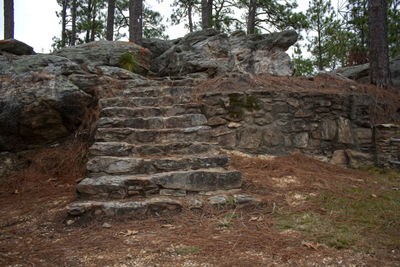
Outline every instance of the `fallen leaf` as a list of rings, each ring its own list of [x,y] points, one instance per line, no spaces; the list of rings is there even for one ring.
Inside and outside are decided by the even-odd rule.
[[[170,224],[165,224],[160,227],[162,228],[175,229],[176,227],[174,225]]]
[[[135,230],[127,230],[127,232],[120,232],[120,234],[126,236],[130,236],[138,234],[139,232]]]
[[[302,241],[302,245],[307,246],[305,247],[310,248],[316,250],[317,250],[319,246],[318,244],[314,244],[310,242]]]

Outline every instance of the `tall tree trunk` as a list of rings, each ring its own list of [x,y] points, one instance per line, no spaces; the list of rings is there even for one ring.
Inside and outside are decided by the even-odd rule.
[[[93,4],[92,16],[91,27],[91,34],[90,41],[92,41],[92,43],[95,39],[96,25],[96,19],[97,7],[97,3],[96,0]]]
[[[256,0],[250,0],[249,11],[247,23],[247,33],[250,34],[254,34],[255,32],[255,26],[256,10],[257,6],[256,5]]]
[[[13,39],[14,37],[14,7],[13,0],[4,0],[4,39]]]
[[[188,4],[188,12],[187,10],[188,14],[189,30],[191,32],[193,32],[193,28],[192,13],[193,2],[191,1],[189,1]]]
[[[72,28],[71,37],[71,41],[70,45],[73,46],[76,44],[76,25],[77,7],[77,0],[73,0],[72,5]]]
[[[130,16],[129,25],[129,41],[137,44],[140,45],[142,44],[142,21],[143,1],[141,0],[130,0],[129,9]]]
[[[62,7],[62,26],[61,43],[61,47],[65,47],[66,43],[67,34],[66,31],[66,26],[67,22],[66,21],[68,0],[63,0]]]
[[[209,28],[211,27],[212,13],[213,4],[213,0],[203,0],[201,1],[202,15],[202,28],[205,29]]]
[[[106,39],[110,41],[113,41],[114,27],[115,8],[115,0],[108,0],[108,7],[107,26],[107,32]]]
[[[375,84],[386,89],[390,84],[389,56],[388,54],[387,31],[387,9],[386,0],[369,0],[368,10],[369,12],[369,33],[371,37],[370,40],[370,80],[372,84]]]
[[[92,5],[92,0],[88,0],[88,6],[87,10],[86,19],[87,23],[89,24],[91,20],[92,8],[93,8]],[[86,34],[85,41],[87,44],[90,40],[90,36],[91,28],[88,27],[86,30]]]

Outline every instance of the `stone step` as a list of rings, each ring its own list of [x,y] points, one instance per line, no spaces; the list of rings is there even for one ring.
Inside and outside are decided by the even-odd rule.
[[[188,104],[196,102],[196,97],[192,95],[183,94],[185,95],[173,96],[169,96],[147,97],[121,97],[105,98],[99,100],[100,108],[113,107],[153,107],[170,106],[176,104]]]
[[[98,127],[103,128],[117,128],[126,127],[138,129],[154,129],[177,128],[183,128],[194,127],[208,124],[207,123],[207,118],[202,114],[186,114],[184,115],[175,116],[167,117],[154,117],[142,118],[120,117],[101,117],[98,122]]]
[[[131,144],[160,143],[187,142],[210,142],[212,139],[212,134],[211,127],[207,126],[198,126],[196,127],[165,129],[144,129],[122,128],[98,128],[95,137],[95,141],[106,142],[126,142]]]
[[[191,95],[195,93],[196,91],[193,87],[181,86],[155,86],[151,87],[139,87],[117,91],[117,96],[130,97],[155,97],[170,96]]]
[[[90,156],[144,156],[142,157],[151,156],[164,156],[183,155],[187,155],[203,153],[210,153],[214,151],[217,144],[215,143],[187,142],[168,143],[160,144],[153,144],[135,145],[124,142],[96,142],[91,146],[89,150]]]
[[[175,171],[142,176],[128,175],[108,176],[104,176],[93,178],[86,178],[77,185],[77,190],[80,198],[85,199],[104,199],[109,198],[120,199],[139,196],[148,196],[154,194],[159,194],[161,190],[165,189],[180,190],[184,190],[187,192],[197,192],[225,190],[240,188],[242,181],[242,176],[241,172],[237,171],[226,170],[222,168],[211,168],[209,169],[203,169],[184,171]]]
[[[67,208],[67,212],[72,218],[73,223],[81,217],[87,216],[90,218],[97,217],[101,218],[108,217],[114,217],[129,216],[130,218],[143,219],[154,215],[158,216],[176,214],[183,210],[183,206],[192,209],[201,209],[207,204],[220,206],[223,205],[229,205],[233,208],[261,203],[261,201],[253,196],[241,194],[223,194],[210,197],[206,197],[196,196],[184,198],[172,197],[163,197],[157,196],[149,198],[134,200],[129,199],[123,200],[95,201],[77,201],[71,204]]]
[[[163,116],[168,117],[181,115],[188,114],[201,114],[201,104],[174,104],[176,105],[161,107],[120,107],[116,106],[103,108],[100,113],[100,117],[129,117],[133,118],[140,117],[144,118],[149,117],[158,117]]]
[[[90,159],[87,164],[87,168],[90,177],[96,177],[113,174],[117,175],[128,174],[148,174],[182,170],[193,170],[205,168],[225,167],[231,161],[228,155],[220,154],[222,155],[201,155],[178,157],[156,157],[148,158],[126,157],[96,156]]]

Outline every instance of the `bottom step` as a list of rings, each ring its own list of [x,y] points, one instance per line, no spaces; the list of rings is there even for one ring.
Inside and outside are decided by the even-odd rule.
[[[231,195],[223,194],[222,195],[206,196],[201,196],[199,195],[182,198],[174,197],[158,197],[148,198],[138,201],[90,201],[74,202],[67,207],[68,214],[72,216],[81,216],[86,215],[96,217],[105,217],[122,216],[126,215],[135,218],[144,218],[150,215],[158,215],[175,214],[181,211],[185,207],[191,209],[195,208],[200,209],[207,204],[212,205],[227,205],[244,206],[261,202],[256,198],[250,195],[236,194]]]

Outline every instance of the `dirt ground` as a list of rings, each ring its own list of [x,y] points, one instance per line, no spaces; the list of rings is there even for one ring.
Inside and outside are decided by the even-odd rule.
[[[0,266],[7,266],[400,266],[400,177],[399,173],[375,168],[362,171],[345,169],[327,164],[311,158],[297,154],[284,157],[252,157],[238,153],[231,153],[233,167],[243,172],[244,178],[243,191],[262,199],[261,203],[255,206],[218,208],[209,206],[198,212],[187,210],[175,217],[152,217],[144,220],[114,219],[97,220],[78,225],[66,223],[66,206],[75,199],[75,186],[84,173],[85,148],[78,144],[71,144],[51,149],[44,149],[31,155],[30,167],[0,182]],[[351,208],[354,203],[362,203],[361,207]]]

